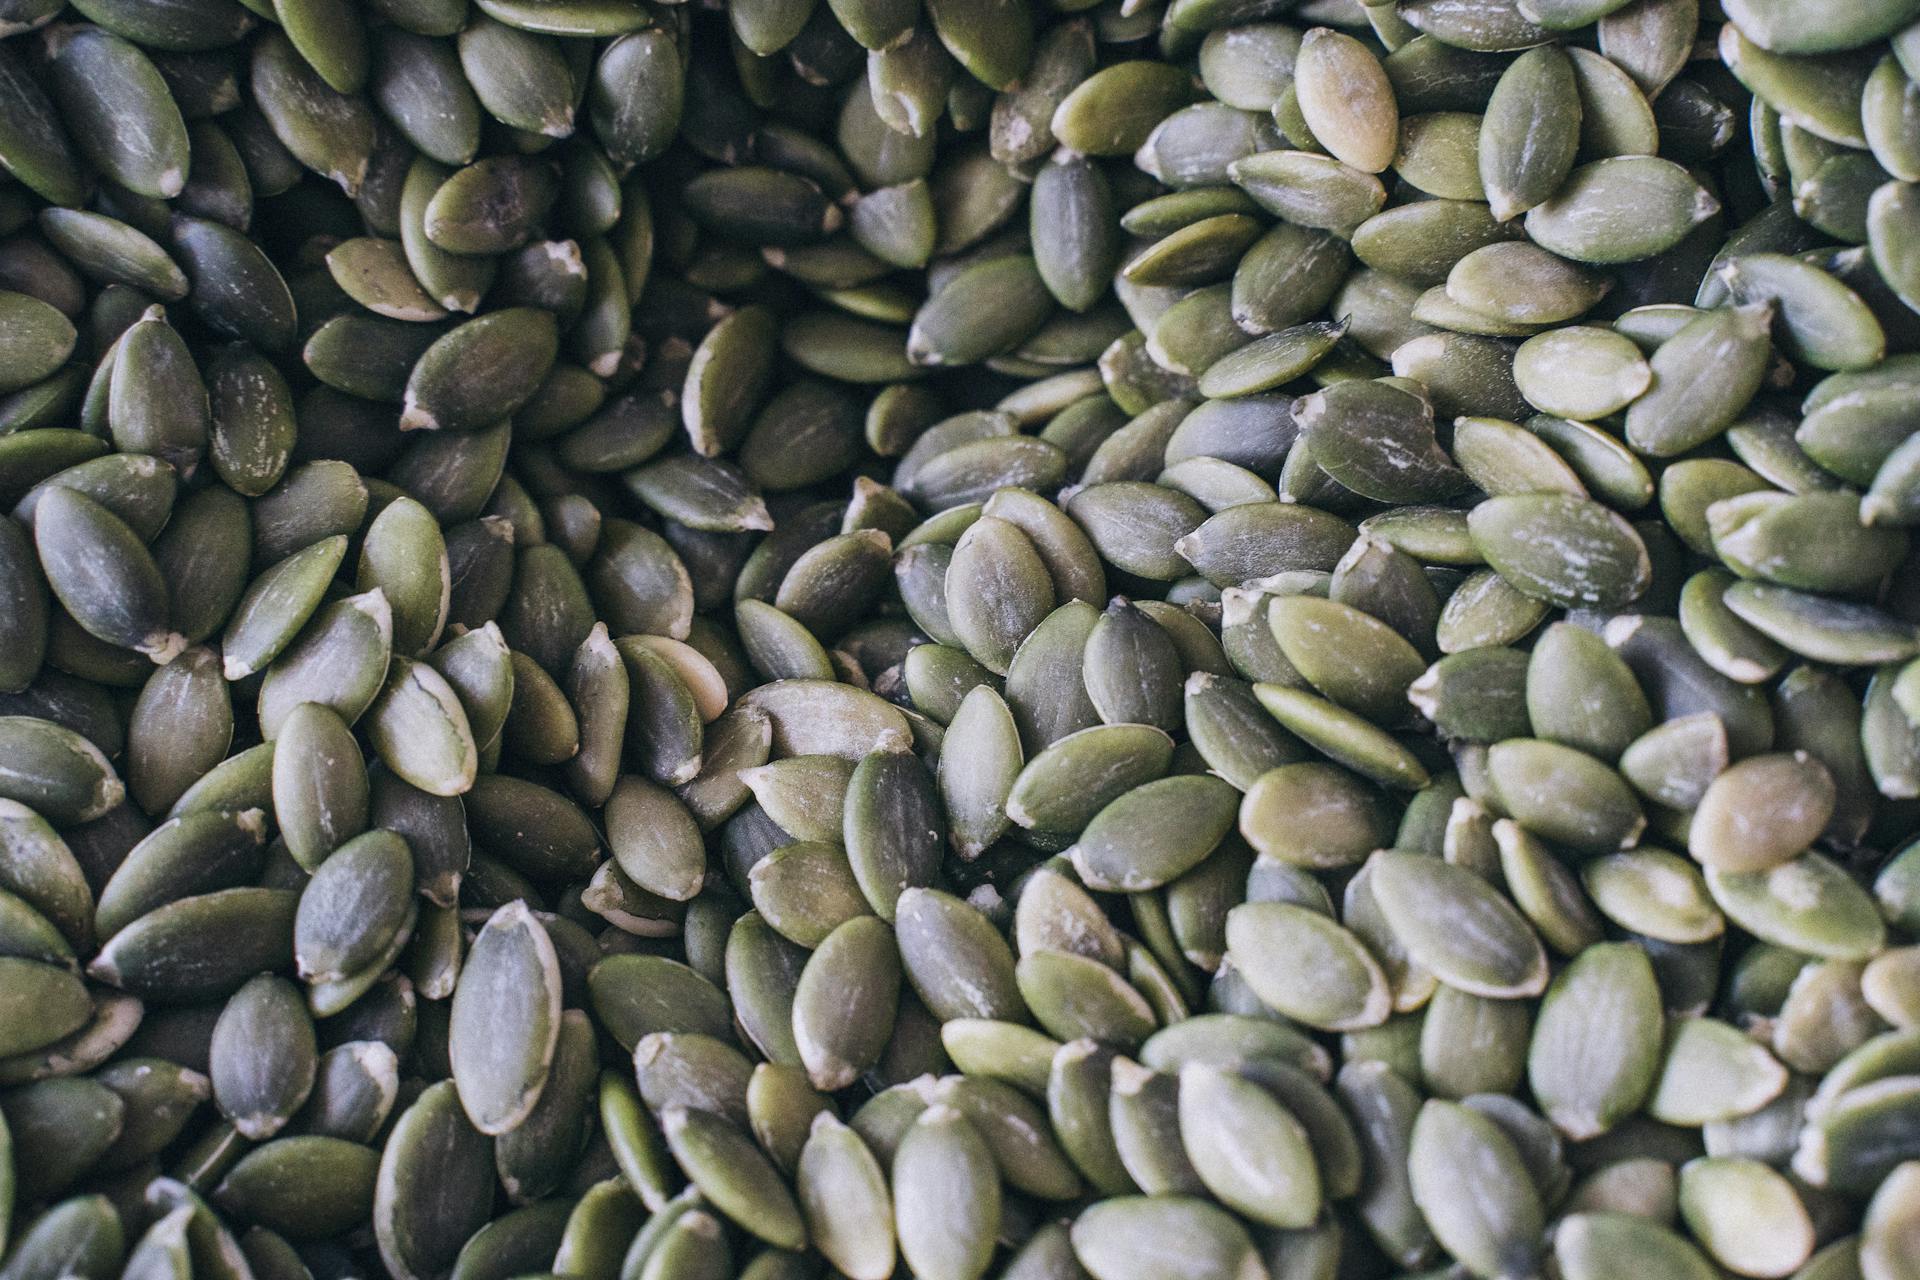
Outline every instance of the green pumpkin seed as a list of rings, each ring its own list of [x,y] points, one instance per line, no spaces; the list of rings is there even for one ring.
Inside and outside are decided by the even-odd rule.
[[[891,1031],[902,967],[891,931],[875,917],[858,916],[836,927],[816,949],[801,974],[794,998],[793,1030],[801,1059],[816,1087],[828,1092],[843,1086],[876,1061]]]
[[[558,964],[550,940],[524,907],[508,906],[493,915],[468,954],[454,997],[449,1042],[462,1104],[477,1129],[490,1136],[508,1132],[524,1120],[536,1105],[553,1059],[560,1024]]]
[[[1654,1086],[1662,1031],[1660,993],[1645,954],[1631,944],[1604,944],[1587,950],[1557,977],[1547,993],[1533,1031],[1527,1059],[1530,1084],[1556,1128],[1578,1141],[1604,1133],[1638,1109]]]
[[[297,989],[285,980],[263,976],[248,983],[229,999],[213,1031],[211,1075],[215,1102],[244,1136],[262,1141],[277,1132],[306,1101],[316,1081],[318,1061],[313,1029]],[[272,1054],[260,1052],[268,1044],[275,1046]]]
[[[1408,1157],[1413,1197],[1442,1245],[1479,1275],[1494,1275],[1507,1266],[1532,1264],[1511,1261],[1537,1248],[1535,1240],[1545,1211],[1513,1144],[1493,1121],[1462,1105],[1435,1100],[1424,1105],[1413,1127]],[[1475,1194],[1462,1196],[1463,1185],[1472,1187]]]
[[[1509,998],[1542,990],[1546,980],[1546,955],[1530,925],[1498,892],[1474,874],[1438,860],[1386,850],[1374,856],[1373,893],[1394,932],[1414,960],[1460,990],[1493,998]]]
[[[1584,1212],[1568,1216],[1555,1236],[1554,1258],[1568,1277],[1599,1276],[1620,1257],[1631,1254],[1638,1264],[1661,1276],[1702,1278],[1713,1273],[1712,1264],[1684,1238],[1658,1222],[1621,1212]]]
[[[1566,606],[1616,607],[1632,600],[1645,590],[1652,571],[1643,541],[1621,517],[1592,501],[1572,495],[1532,494],[1490,498],[1471,512],[1468,524],[1476,546],[1503,578],[1531,596]],[[1556,565],[1528,549],[1545,544],[1566,548],[1577,555]]]
[[[1558,47],[1549,45],[1523,53],[1501,77],[1490,98],[1480,132],[1478,149],[1479,175],[1494,217],[1504,222],[1545,201],[1559,190],[1572,168],[1581,126],[1580,100],[1572,62]]]

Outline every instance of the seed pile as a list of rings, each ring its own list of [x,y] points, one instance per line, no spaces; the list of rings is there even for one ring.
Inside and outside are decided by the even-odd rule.
[[[879,1280],[1915,1279],[1920,1271],[1920,497],[1920,0],[919,0],[0,0],[0,894],[0,1279]]]

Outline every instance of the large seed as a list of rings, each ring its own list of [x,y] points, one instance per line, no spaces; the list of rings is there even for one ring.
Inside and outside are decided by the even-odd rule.
[[[558,964],[551,940],[524,905],[512,904],[497,911],[481,932],[465,962],[453,997],[448,1050],[461,1102],[476,1129],[490,1136],[508,1132],[524,1120],[536,1104],[552,1063],[560,1024],[560,982]]]

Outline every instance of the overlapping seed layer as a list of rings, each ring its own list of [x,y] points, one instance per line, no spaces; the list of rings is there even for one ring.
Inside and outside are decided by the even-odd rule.
[[[1920,1278],[1920,426],[1920,0],[730,0],[0,0],[0,1280],[513,1280],[890,1280],[1619,1280]]]

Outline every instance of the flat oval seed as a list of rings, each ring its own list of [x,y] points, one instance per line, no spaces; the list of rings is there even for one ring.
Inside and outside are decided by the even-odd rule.
[[[163,77],[142,51],[129,41],[98,27],[84,26],[67,29],[49,50],[54,96],[83,153],[99,170],[132,192],[158,200],[179,195],[187,180],[189,142],[185,123]],[[143,120],[146,127],[132,133],[116,126],[126,118]]]
[[[1378,381],[1353,380],[1338,383],[1296,403],[1295,416],[1315,462],[1341,484],[1361,495],[1395,503],[1435,501],[1460,491],[1467,480],[1441,450],[1434,435],[1432,406],[1419,396]]]
[[[1216,778],[1190,775],[1150,782],[1120,796],[1095,815],[1070,853],[1077,871],[1090,887],[1112,890],[1138,891],[1163,885],[1199,864],[1232,827],[1238,802],[1233,788]]]
[[[264,976],[254,979],[230,997],[214,1027],[211,1048],[211,1077],[215,1103],[239,1131],[256,1142],[271,1137],[296,1113],[314,1088],[319,1065],[313,1027],[297,988],[283,979]]]
[[[901,1254],[916,1273],[934,1280],[974,1280],[984,1274],[990,1262],[1001,1215],[1000,1177],[990,1149],[970,1122],[958,1110],[938,1102],[919,1116],[901,1141],[893,1163],[892,1184]]]
[[[477,318],[446,333],[425,350],[407,377],[401,428],[469,431],[488,426],[515,411],[531,397],[556,360],[558,338],[551,315],[533,308],[510,308]]]
[[[1722,276],[1734,301],[1742,305],[1772,305],[1784,347],[1797,359],[1821,369],[1857,369],[1875,365],[1885,353],[1885,331],[1858,295],[1820,268],[1786,255],[1759,253],[1739,256],[1723,269]]]
[[[794,997],[793,1031],[801,1059],[816,1087],[826,1092],[842,1088],[878,1060],[892,1032],[902,968],[901,955],[890,929],[875,916],[858,916],[836,927],[813,953],[801,975]]]
[[[1514,380],[1532,404],[1543,412],[1574,420],[1593,420],[1615,413],[1631,404],[1652,383],[1651,369],[1631,341],[1607,330],[1576,325],[1530,338],[1515,353]]]
[[[1705,792],[1688,831],[1688,851],[1706,866],[1732,872],[1759,872],[1785,863],[1802,851],[1824,830],[1833,811],[1835,790],[1831,776],[1822,764],[1803,753],[1749,757],[1718,776]]]
[[[11,956],[0,956],[0,977],[5,977],[5,998],[0,1010],[7,1013],[5,1035],[0,1038],[0,1050],[9,1056],[43,1049],[84,1026],[91,1010],[84,984],[68,969]]]
[[[1514,739],[1494,745],[1488,753],[1488,774],[1501,803],[1519,823],[1546,838],[1590,853],[1606,853],[1635,845],[1645,825],[1645,817],[1623,778],[1585,753],[1566,746],[1535,739]]]
[[[1378,173],[1389,167],[1398,148],[1399,118],[1392,87],[1383,68],[1366,47],[1352,37],[1324,28],[1310,30],[1301,43],[1295,66],[1295,86],[1302,115],[1314,138],[1337,158],[1363,172]]]
[[[1069,735],[1047,746],[1024,765],[1007,796],[1005,806],[1008,817],[1022,827],[1048,833],[1076,835],[1108,804],[1121,795],[1164,774],[1173,755],[1173,742],[1163,731],[1148,725],[1123,723],[1092,727]]]
[[[1594,1280],[1609,1273],[1622,1256],[1631,1256],[1648,1275],[1677,1280],[1704,1280],[1716,1273],[1712,1264],[1686,1239],[1660,1223],[1628,1213],[1610,1212],[1584,1212],[1569,1215],[1555,1231],[1554,1259],[1568,1280]]]
[[[1354,934],[1310,909],[1283,903],[1247,903],[1233,909],[1227,916],[1228,955],[1261,999],[1284,1014],[1318,1029],[1344,1031],[1379,1025],[1392,1009],[1385,972]]]
[[[829,1114],[815,1118],[801,1153],[796,1177],[797,1191],[812,1242],[849,1280],[883,1280],[892,1273],[895,1260],[895,1236],[892,1228],[893,1204],[888,1183],[877,1160],[857,1133]]]
[[[1061,101],[1051,120],[1052,131],[1063,145],[1086,155],[1126,155],[1138,149],[1155,125],[1188,100],[1192,90],[1188,78],[1169,65],[1138,61],[1119,63],[1088,76]]]
[[[245,1154],[213,1191],[213,1203],[230,1213],[241,1214],[285,1235],[304,1240],[320,1239],[346,1229],[347,1225],[365,1219],[374,1198],[379,1155],[369,1148],[339,1139],[310,1135],[281,1138]]]
[[[1137,1045],[1156,1028],[1153,1012],[1144,995],[1101,961],[1065,951],[1037,950],[1022,956],[1015,973],[1024,1000],[1044,1029],[1061,1040],[1092,1039],[1123,1046]]]
[[[1202,394],[1214,398],[1237,397],[1271,390],[1306,375],[1331,353],[1346,331],[1340,323],[1313,322],[1270,333],[1209,363],[1200,377],[1199,388]]]
[[[1536,1252],[1544,1209],[1514,1145],[1495,1122],[1463,1105],[1436,1100],[1425,1103],[1413,1127],[1408,1161],[1413,1197],[1443,1246],[1479,1274],[1497,1274],[1503,1269],[1535,1266],[1527,1259]]]
[[[1245,1228],[1229,1213],[1204,1200],[1185,1196],[1124,1196],[1098,1202],[1080,1213],[1070,1231],[1075,1256],[1096,1280],[1175,1280],[1176,1276],[1198,1280],[1230,1280],[1252,1274],[1252,1269],[1261,1265]]]
[[[1227,175],[1263,208],[1300,225],[1338,232],[1349,232],[1377,212],[1385,204],[1386,192],[1378,179],[1330,157],[1303,151],[1263,151],[1230,163]],[[1403,121],[1403,147],[1407,124]]]
[[[263,861],[261,846],[266,831],[259,810],[196,812],[161,824],[128,851],[125,860],[101,889],[92,923],[98,937],[110,937],[152,911],[195,892],[218,891],[256,877]],[[29,886],[16,882],[18,890]]]
[[[1239,806],[1239,831],[1251,846],[1264,855],[1310,869],[1326,869],[1357,864],[1374,850],[1392,841],[1390,814],[1382,795],[1349,772],[1321,762],[1285,763],[1260,775],[1248,789]]]
[[[907,337],[907,356],[918,366],[966,365],[976,363],[1020,344],[1038,330],[1051,311],[1054,302],[1031,255],[1009,255],[966,267],[947,282],[917,310]]]
[[[1094,627],[1087,640],[1083,681],[1096,711],[1107,723],[1140,723],[1168,729],[1177,726],[1178,689],[1183,666],[1172,635],[1142,609],[1117,597]]]
[[[1775,585],[1750,581],[1736,583],[1723,594],[1723,602],[1737,617],[1788,650],[1805,657],[1846,665],[1901,662],[1912,656],[1919,639],[1909,625],[1870,605],[1837,599]]]
[[[409,919],[408,902],[414,883],[414,868],[405,841],[390,831],[373,831],[347,842],[322,863],[303,891],[295,919],[294,950],[297,972],[309,982],[344,981],[385,955]]]
[[[736,705],[754,708],[766,714],[771,722],[774,751],[781,754],[830,754],[858,760],[872,750],[903,750],[911,740],[911,731],[900,710],[865,690],[820,679],[782,679],[750,691]]]
[[[1474,544],[1502,577],[1527,594],[1566,607],[1615,608],[1640,596],[1651,579],[1651,564],[1643,540],[1621,516],[1588,499],[1560,494],[1525,494],[1491,498],[1476,506],[1468,517]]]
[[[1726,920],[1712,902],[1700,871],[1685,859],[1663,850],[1646,847],[1598,859],[1581,867],[1582,880],[1599,913],[1635,933],[1676,944],[1707,942],[1723,934]]]
[[[970,690],[950,724],[937,772],[939,792],[948,814],[948,839],[957,854],[964,859],[977,858],[1007,830],[1010,820],[1007,810],[1008,798],[1024,762],[1017,726],[1003,698],[988,684]]]
[[[1261,1086],[1212,1065],[1193,1064],[1180,1072],[1179,1119],[1181,1136],[1203,1182],[1226,1203],[1260,1222],[1285,1229],[1299,1229],[1312,1222],[1320,1206],[1322,1187],[1305,1127]]]
[[[448,1049],[463,1106],[477,1129],[491,1135],[509,1131],[525,1119],[539,1099],[557,1044],[561,993],[558,960],[546,932],[521,902],[505,906],[491,917],[467,956],[453,999]]]
[[[974,1019],[1015,1022],[1025,1021],[1025,1006],[1017,988],[1014,958],[1006,940],[987,918],[960,899],[936,889],[913,887],[901,893],[896,904],[897,947],[901,968],[923,1003],[941,1020]]]
[[[66,726],[35,716],[0,716],[0,749],[9,761],[9,768],[0,782],[0,797],[14,806],[11,824],[33,816],[24,812],[26,807],[54,822],[73,824],[92,821],[117,806],[125,797],[125,787],[109,761],[91,741]],[[58,839],[48,830],[48,839]]]
[[[1736,26],[1729,24],[1719,39],[1719,57],[1740,80],[1781,113],[1782,118],[1822,139],[1847,146],[1865,146],[1859,111],[1861,94],[1872,68],[1870,60],[1828,57],[1809,63],[1797,57],[1772,51],[1748,39]],[[1822,67],[1826,75],[1806,75],[1809,65]]]
[[[1307,596],[1282,596],[1271,602],[1267,619],[1283,654],[1318,690],[1336,702],[1375,721],[1391,723],[1401,715],[1408,687],[1423,668],[1418,652],[1388,625],[1353,606]]]
[[[946,574],[948,609],[955,633],[975,659],[996,674],[1005,674],[1019,644],[1053,608],[1055,603],[1051,574],[1030,540],[1015,524],[989,517],[978,520],[962,534]]]
[[[1101,171],[1083,159],[1050,163],[1036,175],[1030,209],[1036,268],[1050,292],[1064,306],[1085,312],[1103,297],[1123,249],[1112,225],[1112,192]]]
[[[1374,855],[1373,893],[1391,928],[1415,961],[1457,988],[1496,999],[1539,993],[1546,986],[1546,953],[1529,924],[1505,898],[1474,873],[1433,858],[1390,850]]]
[[[43,198],[60,205],[75,205],[85,199],[84,182],[64,129],[46,91],[16,58],[8,57],[4,72],[7,98],[13,106],[7,114],[5,135],[0,137],[0,152],[9,171]]]
[[[1868,958],[1885,943],[1884,923],[1872,909],[1868,893],[1823,855],[1808,851],[1791,860],[1762,871],[1730,872],[1708,867],[1706,880],[1715,900],[1732,921],[1764,940],[1835,960]]]
[[[868,911],[844,852],[836,845],[823,842],[801,842],[778,849],[755,864],[748,877],[750,894],[759,913],[783,936],[804,947],[816,947],[839,925]]]
[[[327,705],[349,723],[356,721],[378,695],[385,680],[391,657],[391,611],[382,592],[376,590],[343,599],[321,610],[292,644],[273,663],[261,685],[259,710],[262,732],[273,738],[296,707],[309,702]]]
[[[35,508],[34,533],[42,567],[56,596],[88,633],[108,643],[138,650],[164,666],[185,647],[184,638],[167,630],[168,590],[151,555],[118,517],[76,491],[55,486],[47,490]]]
[[[445,796],[462,794],[472,787],[478,767],[478,751],[468,717],[453,687],[432,666],[397,657],[390,667],[386,685],[368,708],[367,722],[370,741],[383,762],[405,781],[429,794]]]
[[[382,1260],[395,1275],[420,1280],[448,1268],[470,1236],[484,1223],[488,1206],[485,1196],[495,1180],[492,1141],[469,1125],[451,1080],[432,1085],[400,1116],[382,1151],[374,1191],[373,1224]]]
[[[1576,261],[1600,264],[1638,262],[1675,247],[1692,229],[1718,212],[1718,203],[1679,165],[1653,156],[1617,156],[1576,168],[1550,197],[1526,212],[1525,233],[1542,248]]]
[[[1599,1136],[1635,1112],[1650,1094],[1657,1073],[1662,1028],[1660,991],[1645,953],[1633,944],[1602,944],[1585,950],[1558,976],[1546,994],[1532,1032],[1527,1061],[1528,1082],[1549,1120],[1568,1137],[1582,1141]]]
[[[1758,1161],[1732,1158],[1700,1158],[1681,1166],[1678,1208],[1687,1227],[1717,1261],[1743,1274],[1781,1274],[1790,1272],[1810,1257],[1815,1243],[1814,1228],[1805,1206],[1787,1178]]]
[[[1911,250],[1913,226],[1920,221],[1920,198],[1916,198],[1913,182],[1884,183],[1877,188],[1868,203],[1866,230],[1874,264],[1886,283],[1910,306],[1913,298],[1920,297],[1920,265]]]
[[[1503,223],[1554,196],[1571,171],[1580,138],[1582,109],[1573,63],[1558,46],[1548,45],[1525,52],[1509,66],[1495,86],[1478,136],[1479,175],[1494,217]]]
[[[635,164],[652,158],[667,146],[681,120],[686,93],[683,72],[672,36],[663,28],[623,32],[595,63],[589,90],[589,113],[596,134],[605,141],[609,159],[619,164]]]
[[[114,934],[89,966],[88,974],[144,998],[194,1000],[226,995],[255,973],[284,966],[291,958],[293,925],[298,895],[286,890],[242,887],[182,898],[152,910]]]
[[[289,645],[319,605],[327,586],[344,557],[349,540],[342,534],[321,539],[292,554],[254,579],[232,611],[222,638],[223,667],[228,680],[238,680],[263,669]]]
[[[884,919],[892,919],[899,896],[908,889],[932,884],[943,841],[944,818],[936,807],[934,782],[916,758],[907,753],[872,752],[856,766],[847,789],[842,837],[853,874],[870,905]]]

